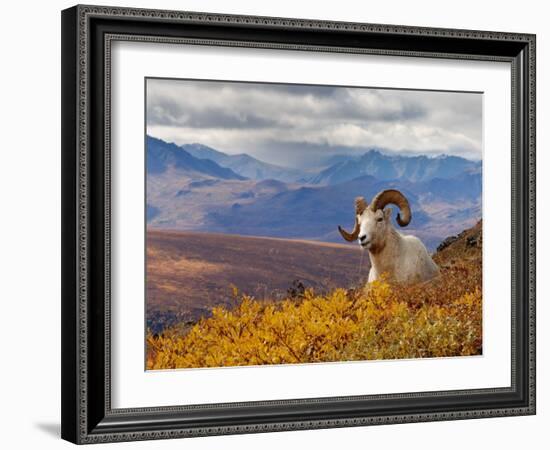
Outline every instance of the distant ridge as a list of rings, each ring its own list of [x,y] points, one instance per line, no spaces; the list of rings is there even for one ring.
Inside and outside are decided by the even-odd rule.
[[[186,151],[197,158],[212,160],[222,167],[228,168],[240,175],[247,178],[255,180],[260,180],[273,179],[285,182],[295,182],[300,180],[306,176],[302,170],[287,168],[261,161],[245,153],[233,155],[230,155],[201,144],[184,144],[180,148]]]
[[[405,180],[415,182],[423,182],[434,178],[446,179],[453,178],[466,171],[481,171],[481,163],[454,156],[445,155],[436,157],[388,155],[373,149],[358,157],[339,157],[339,161],[307,180],[313,184],[336,184],[344,182],[366,175],[374,176],[380,180]]]
[[[171,167],[181,172],[190,173],[196,173],[222,179],[244,180],[246,178],[229,169],[221,166],[209,159],[199,159],[174,144],[149,136],[146,137],[147,173],[152,175],[164,173]]]

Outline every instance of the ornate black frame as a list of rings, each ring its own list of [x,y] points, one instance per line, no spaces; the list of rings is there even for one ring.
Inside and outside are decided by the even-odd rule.
[[[535,414],[535,35],[523,34],[245,16],[226,15],[78,5],[62,12],[62,438],[77,443],[88,443],[366,425]],[[232,46],[464,59],[507,61],[512,65],[512,381],[511,387],[407,394],[323,398],[224,404],[125,409],[112,409],[110,398],[110,46],[112,40],[140,40],[148,42]]]

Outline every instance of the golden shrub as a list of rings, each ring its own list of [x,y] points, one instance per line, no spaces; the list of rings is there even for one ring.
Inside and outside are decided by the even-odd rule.
[[[213,308],[211,317],[201,320],[184,334],[176,326],[158,335],[147,334],[147,369],[235,366],[294,363],[478,355],[482,350],[481,258],[442,267],[442,275],[436,280],[411,286],[394,285],[384,280],[376,281],[359,290],[337,289],[326,295],[317,295],[311,290],[306,290],[302,299],[287,299],[280,302],[261,302],[235,291],[238,302],[233,308],[221,307]]]

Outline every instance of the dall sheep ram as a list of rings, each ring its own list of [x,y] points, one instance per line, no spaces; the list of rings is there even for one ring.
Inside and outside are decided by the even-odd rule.
[[[397,223],[403,227],[409,224],[412,216],[408,200],[402,193],[396,190],[384,190],[375,196],[369,206],[362,196],[355,199],[355,225],[353,230],[350,234],[339,226],[339,231],[345,240],[351,242],[357,240],[363,249],[368,250],[371,263],[371,267],[368,278],[368,283],[378,279],[385,273],[389,278],[398,282],[410,283],[425,281],[433,278],[439,274],[439,269],[430,256],[425,246],[417,237],[409,235],[403,235],[394,228],[391,222],[392,208],[384,209],[387,204],[396,204],[400,210],[397,216]]]

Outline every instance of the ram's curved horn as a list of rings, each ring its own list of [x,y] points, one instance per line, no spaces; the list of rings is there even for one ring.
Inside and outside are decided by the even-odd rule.
[[[359,234],[360,228],[358,218],[359,214],[360,215],[366,210],[368,206],[366,200],[362,197],[357,197],[355,200],[355,221],[354,228],[350,234],[340,226],[338,226],[338,229],[343,238],[347,241],[352,242],[357,240]]]
[[[398,190],[391,189],[379,192],[373,199],[369,207],[374,211],[385,208],[384,207],[388,204],[392,203],[398,206],[400,210],[396,219],[398,224],[403,227],[408,225],[410,223],[412,216],[409,203],[405,196]]]
[[[368,206],[366,201],[364,197],[356,197],[355,200],[355,213],[356,215],[360,215],[366,210]]]

